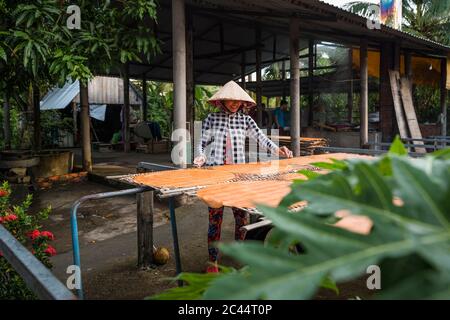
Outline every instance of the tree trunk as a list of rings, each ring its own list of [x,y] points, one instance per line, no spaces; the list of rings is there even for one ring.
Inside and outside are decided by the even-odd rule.
[[[33,120],[34,136],[33,141],[34,143],[33,148],[36,152],[41,150],[41,140],[40,107],[40,93],[39,88],[37,85],[33,85]]]
[[[9,150],[11,147],[11,136],[10,115],[10,107],[8,99],[8,97],[5,93],[4,99],[3,114],[3,125],[5,144],[5,150]]]
[[[92,172],[92,164],[91,143],[89,109],[88,87],[80,82],[80,97],[81,111],[80,115],[81,127],[82,152],[82,162],[83,170],[88,172]]]

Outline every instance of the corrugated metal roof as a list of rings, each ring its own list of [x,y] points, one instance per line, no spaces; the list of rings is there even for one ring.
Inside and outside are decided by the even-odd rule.
[[[74,82],[68,82],[61,88],[56,87],[49,91],[40,102],[40,110],[52,110],[63,109],[69,105],[72,101],[79,93],[79,82],[78,80]]]
[[[243,59],[242,52],[245,52],[245,64],[244,73],[249,74],[255,71],[256,50],[255,27],[260,24],[262,31],[261,41],[263,66],[271,65],[272,61],[289,58],[289,17],[295,14],[300,17],[300,49],[308,48],[308,39],[337,43],[349,46],[359,46],[361,38],[368,38],[370,48],[378,48],[384,43],[399,43],[402,51],[408,50],[414,54],[438,57],[445,57],[450,51],[450,47],[404,32],[383,25],[380,30],[368,30],[367,19],[361,16],[318,0],[186,0],[186,12],[192,23],[194,41],[194,81],[198,84],[223,84],[232,79],[240,78]],[[140,78],[145,73],[148,79],[171,82],[173,62],[172,57],[172,22],[170,0],[159,0],[160,6],[158,13],[158,25],[157,34],[162,42],[162,52],[147,62],[130,64],[130,75],[135,78]]]

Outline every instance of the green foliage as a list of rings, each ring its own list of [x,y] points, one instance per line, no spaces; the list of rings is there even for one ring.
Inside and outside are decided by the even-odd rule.
[[[0,187],[0,223],[19,241],[23,244],[30,247],[36,258],[49,268],[52,267],[49,257],[57,253],[48,243],[54,239],[53,234],[47,231],[40,231],[42,221],[46,220],[51,210],[50,206],[35,214],[29,214],[28,210],[32,202],[32,195],[28,195],[21,205],[11,205],[10,200],[11,189],[8,183],[4,182]],[[0,299],[36,299],[34,295],[27,287],[25,283],[17,272],[12,267],[0,252]]]
[[[155,300],[196,300],[201,298],[206,290],[216,278],[224,274],[236,273],[235,269],[222,266],[220,268],[221,274],[217,273],[196,274],[194,273],[181,273],[176,277],[172,279],[173,282],[178,281],[182,281],[188,284],[187,286],[173,288],[166,291],[162,293],[149,298]]]
[[[73,134],[73,118],[63,117],[62,113],[57,110],[46,110],[41,112],[41,118],[42,140],[42,145],[46,147],[53,147],[58,144],[58,141],[60,137],[60,134]]]
[[[440,90],[438,86],[420,85],[416,85],[413,91],[414,105],[419,119],[421,123],[437,123],[441,113],[440,106]]]
[[[265,216],[272,221],[274,229],[266,244],[248,241],[219,246],[223,253],[242,263],[245,268],[232,273],[222,274],[206,284],[202,299],[311,299],[319,288],[360,278],[370,265],[378,265],[381,270],[382,289],[374,294],[374,298],[407,299],[448,299],[450,294],[450,170],[449,151],[442,151],[421,159],[411,159],[405,155],[405,149],[397,139],[392,146],[390,154],[371,160],[355,159],[347,162],[336,161],[326,168],[335,170],[325,175],[315,175],[305,182],[295,182],[290,193],[283,200],[278,208],[260,207]],[[358,234],[331,225],[339,220],[334,213],[343,210],[357,216],[362,215],[371,219],[373,227],[369,235]],[[300,201],[308,201],[308,206],[299,213],[290,212],[287,207]],[[300,244],[305,252],[300,254],[288,248]],[[176,297],[177,289],[173,289],[171,298]]]
[[[66,12],[66,2],[58,0],[28,0],[24,1],[0,1],[0,83],[0,95],[2,100],[6,94],[12,108],[18,111],[30,110],[32,86],[39,87],[41,94],[57,84],[63,85],[68,79],[79,80],[83,85],[93,78],[94,74],[106,74],[112,71],[118,72],[128,61],[143,62],[150,62],[153,55],[159,51],[159,42],[154,33],[153,27],[156,23],[157,5],[155,0],[111,1],[79,1],[75,3],[81,8],[81,30],[69,30],[66,25],[68,16]],[[13,126],[13,139],[21,141],[26,132],[23,125],[20,132]]]
[[[402,5],[403,7],[402,12],[404,21],[403,26],[403,30],[407,31],[416,35],[445,44],[450,44],[450,1],[434,0],[403,0]],[[373,3],[358,1],[347,3],[344,7],[352,12],[361,14],[367,16],[370,12],[368,8]]]
[[[217,108],[208,103],[208,99],[218,90],[218,87],[212,86],[199,86],[201,85],[195,87],[195,121],[202,121],[206,118],[208,114],[213,112],[217,112],[218,110]]]

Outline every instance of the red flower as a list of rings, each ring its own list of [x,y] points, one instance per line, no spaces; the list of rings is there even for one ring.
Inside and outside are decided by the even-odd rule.
[[[41,234],[39,230],[36,229],[28,233],[28,237],[29,236],[31,240],[34,240],[40,236]]]
[[[10,214],[6,216],[3,219],[4,221],[9,222],[14,221],[18,219],[16,215],[14,214]]]
[[[53,246],[48,245],[46,249],[44,250],[44,254],[45,252],[48,256],[52,256],[56,255],[56,251],[55,248],[51,247]]]
[[[4,221],[4,218],[2,217],[0,217],[0,223],[1,225]]]
[[[50,240],[54,240],[55,238],[53,233],[49,231],[44,231],[40,233],[40,234],[41,237],[45,237]]]
[[[8,196],[9,195],[8,191],[4,190],[5,189],[0,189],[0,197]]]

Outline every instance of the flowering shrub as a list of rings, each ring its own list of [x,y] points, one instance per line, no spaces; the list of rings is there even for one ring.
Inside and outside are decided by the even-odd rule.
[[[28,195],[24,202],[20,205],[12,206],[10,200],[11,189],[8,183],[4,182],[0,187],[0,223],[4,227],[23,244],[29,248],[36,258],[49,268],[52,267],[49,257],[56,255],[56,250],[48,243],[56,238],[50,231],[41,231],[41,227],[40,223],[48,218],[48,215],[51,209],[47,208],[34,215],[27,214],[27,212],[32,202],[32,195]],[[0,251],[0,300],[5,299],[31,299],[35,298],[34,294],[29,290],[20,276],[12,267]]]

